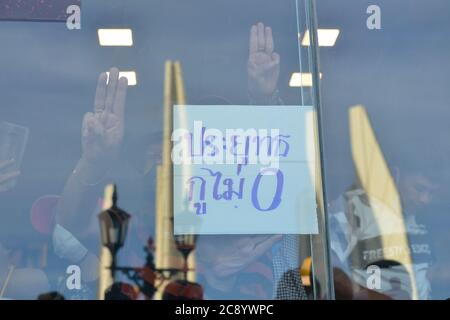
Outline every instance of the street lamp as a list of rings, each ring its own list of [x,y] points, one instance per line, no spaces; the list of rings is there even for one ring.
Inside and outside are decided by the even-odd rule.
[[[193,250],[195,249],[196,241],[196,236],[194,235],[175,235],[174,237],[176,246],[179,252],[182,254],[184,263],[183,268],[184,280],[187,281],[187,274],[189,270],[188,267],[188,257]]]
[[[195,249],[196,237],[193,235],[183,235],[175,237],[175,243],[178,250],[182,253],[184,260],[184,265],[183,269],[175,268],[155,268],[153,252],[153,240],[150,238],[145,249],[147,256],[145,265],[142,267],[117,266],[116,261],[116,256],[119,249],[124,245],[127,234],[129,222],[131,216],[126,212],[117,206],[117,186],[113,185],[112,206],[108,209],[101,212],[98,216],[100,224],[101,238],[102,245],[108,248],[111,254],[112,258],[111,266],[109,267],[113,281],[115,280],[115,272],[118,271],[124,274],[127,278],[135,283],[139,289],[150,300],[158,288],[154,285],[156,281],[168,281],[176,275],[182,272],[184,275],[184,279],[172,284],[167,292],[168,296],[195,299],[201,299],[203,295],[203,290],[200,285],[187,281],[187,272],[193,269],[189,269],[187,260],[190,253]]]
[[[109,249],[112,257],[111,267],[110,267],[112,278],[114,279],[116,267],[116,256],[118,251],[124,244],[127,234],[129,222],[131,216],[126,212],[117,206],[117,202],[118,198],[116,185],[113,186],[112,206],[108,209],[101,212],[98,216],[100,224],[101,238],[102,244]]]

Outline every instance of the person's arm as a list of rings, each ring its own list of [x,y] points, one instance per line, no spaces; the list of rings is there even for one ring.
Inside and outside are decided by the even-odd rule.
[[[126,78],[119,78],[119,70],[113,67],[110,71],[110,78],[108,84],[106,72],[100,75],[98,81],[94,106],[94,112],[87,113],[84,117],[82,127],[82,155],[64,188],[61,199],[58,205],[56,215],[56,223],[69,231],[76,237],[82,238],[87,225],[96,207],[98,198],[102,195],[102,191],[109,168],[117,159],[123,138],[124,126],[124,110],[128,83]]]
[[[96,207],[98,199],[102,196],[102,189],[107,173],[103,168],[94,167],[82,157],[78,162],[73,172],[67,181],[64,187],[61,198],[56,209],[56,223],[69,230],[75,235],[80,238],[85,236],[86,227],[89,223]]]
[[[275,243],[281,240],[281,235],[266,235],[262,236],[256,235],[228,235],[225,237],[215,237],[213,236],[199,237],[197,248],[199,263],[204,266],[203,275],[209,286],[217,290],[225,292],[231,290],[238,275],[244,269],[269,251]]]

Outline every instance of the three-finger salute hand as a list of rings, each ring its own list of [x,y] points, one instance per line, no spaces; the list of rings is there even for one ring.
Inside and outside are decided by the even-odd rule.
[[[274,51],[274,43],[272,29],[261,22],[251,27],[250,36],[250,45],[248,65],[248,77],[249,93],[256,97],[263,97],[271,96],[276,91],[280,72],[280,55]]]
[[[119,71],[116,67],[109,70],[109,82],[106,72],[99,75],[94,105],[94,112],[89,112],[84,116],[82,128],[82,143],[83,153],[82,158],[92,164],[97,164],[101,165],[104,161],[113,160],[118,156],[123,138],[124,130],[124,114],[128,82],[125,77],[119,78]]]

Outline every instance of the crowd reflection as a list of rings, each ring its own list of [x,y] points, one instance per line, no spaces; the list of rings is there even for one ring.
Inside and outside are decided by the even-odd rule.
[[[95,299],[99,275],[99,232],[97,215],[102,209],[104,186],[114,181],[132,207],[126,208],[133,216],[127,244],[120,257],[122,264],[134,266],[144,265],[145,259],[141,251],[148,238],[155,236],[155,186],[157,166],[160,161],[162,136],[154,136],[145,147],[145,165],[137,170],[131,166],[122,147],[125,139],[127,110],[133,107],[127,100],[128,83],[126,78],[120,77],[118,68],[111,68],[108,76],[105,72],[99,75],[92,111],[85,114],[81,124],[81,152],[59,195],[44,195],[29,205],[31,209],[31,227],[45,238],[37,254],[33,254],[26,236],[10,237],[5,223],[0,239],[0,298],[23,299]],[[373,194],[360,179],[328,207],[335,294],[337,299],[428,299],[432,297],[430,278],[433,256],[426,225],[420,223],[420,216],[431,202],[439,185],[419,169],[390,166],[389,171],[399,195],[400,211]],[[311,275],[309,288],[305,288],[300,271],[301,262],[300,235],[211,235],[198,237],[196,251],[197,263],[196,267],[197,281],[203,289],[197,288],[195,298],[214,299],[300,299],[321,298],[319,282]],[[277,50],[272,28],[260,22],[250,27],[249,52],[247,68],[248,84],[248,105],[284,105],[279,88],[281,57]],[[21,177],[20,160],[11,156],[14,152],[0,150],[0,189],[3,212],[12,213],[20,196],[14,195],[14,187]],[[105,299],[144,299],[132,287],[119,281],[108,288]],[[71,264],[81,268],[82,288],[74,292],[66,288],[66,269]],[[13,148],[11,141],[0,145],[2,149]],[[378,269],[381,281],[371,282]],[[206,99],[202,102],[211,106],[215,102]],[[173,285],[184,286],[187,282],[179,281]],[[174,299],[170,293],[166,291],[166,299]]]
[[[146,148],[153,151],[152,157],[145,161],[146,170],[136,171],[129,167],[122,149],[125,130],[126,101],[128,84],[126,78],[120,77],[117,67],[99,75],[92,111],[85,114],[81,126],[81,152],[79,160],[66,182],[61,195],[41,196],[32,206],[32,226],[46,237],[50,250],[50,264],[40,268],[21,268],[27,264],[25,259],[14,259],[22,254],[22,248],[12,246],[7,238],[0,251],[0,282],[4,288],[2,295],[12,299],[35,298],[41,293],[40,300],[61,296],[48,290],[55,289],[68,298],[92,299],[96,297],[95,289],[99,274],[98,242],[99,238],[97,215],[101,210],[103,187],[114,180],[122,191],[121,196],[133,199],[134,208],[126,208],[134,214],[127,246],[121,259],[124,264],[138,265],[143,263],[140,250],[147,238],[153,234],[155,219],[153,215],[154,197],[135,196],[151,192],[154,187],[157,161],[154,155],[160,153],[160,137],[155,138]],[[198,259],[197,274],[200,284],[205,288],[205,299],[262,299],[281,298],[306,299],[300,276],[294,271],[298,269],[298,241],[278,235],[230,235],[226,236],[200,236],[196,253]],[[249,105],[283,105],[278,88],[280,69],[280,56],[275,50],[275,43],[271,27],[258,23],[250,28],[249,53],[247,69]],[[66,270],[67,265],[79,265],[81,270],[83,288],[75,294],[65,288]],[[19,169],[0,175],[2,186],[20,176]],[[5,159],[1,164],[1,170],[14,163],[14,159]],[[284,289],[286,283],[294,287],[292,294]],[[2,191],[14,192],[11,187],[3,187]],[[150,186],[150,190],[142,190],[143,186]],[[14,209],[14,202],[8,207]]]

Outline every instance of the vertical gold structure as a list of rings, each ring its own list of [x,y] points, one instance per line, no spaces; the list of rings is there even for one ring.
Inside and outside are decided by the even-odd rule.
[[[113,280],[111,276],[111,273],[109,269],[106,269],[111,266],[112,258],[111,254],[109,250],[101,245],[100,249],[99,258],[98,287],[97,298],[100,300],[104,300],[104,294],[106,289],[113,284]],[[104,210],[111,208],[112,204],[113,185],[111,183],[105,187],[102,208]]]
[[[181,63],[177,60],[174,64],[175,83],[176,105],[186,105],[186,100],[184,80],[183,79]],[[196,266],[195,252],[194,250],[189,256],[188,261],[188,266],[194,270]],[[181,190],[177,190],[176,196],[180,197],[183,199],[187,198],[186,191],[185,187]],[[194,282],[196,281],[196,275],[195,271],[189,271],[187,275],[188,280]],[[190,166],[183,166],[182,171],[182,175],[185,177],[190,176]],[[183,121],[183,127],[188,127],[186,114],[183,111],[181,121]]]
[[[176,61],[174,64],[175,85],[175,89],[176,99],[175,104],[180,105],[186,105],[185,89],[182,74],[182,70],[181,65],[179,61]]]
[[[306,132],[312,134],[306,137],[306,149],[308,156],[312,161],[309,166],[310,177],[315,188],[316,202],[316,211],[318,219],[319,235],[310,235],[309,242],[309,250],[310,256],[306,257],[302,257],[307,264],[310,260],[310,268],[312,279],[321,279],[324,283],[333,281],[329,278],[323,279],[327,274],[326,267],[328,264],[327,260],[328,254],[325,250],[325,240],[324,236],[318,236],[325,234],[326,230],[322,229],[326,224],[325,216],[326,214],[324,206],[324,186],[321,167],[319,142],[320,140],[317,111],[314,110],[306,116],[305,121]],[[310,285],[313,287],[314,299],[318,299],[320,298],[318,294],[319,290],[316,286],[315,280]],[[315,263],[315,261],[322,261],[323,259],[324,263]]]
[[[171,152],[172,148],[171,137],[173,129],[173,105],[186,105],[185,92],[180,62],[166,61],[165,67],[163,119],[164,123],[163,138],[162,145],[163,143],[162,163],[157,169],[156,196],[156,227],[155,234],[156,242],[155,262],[157,268],[182,268],[183,264],[183,258],[176,248],[173,231],[173,197],[180,195],[174,194],[173,185],[173,170],[171,158]],[[162,293],[166,283],[162,283],[156,295],[156,299],[161,299]],[[194,253],[191,253],[189,263],[190,268],[195,267],[195,260]],[[195,272],[188,272],[188,279],[195,282]]]
[[[350,135],[352,155],[357,175],[359,182],[367,195],[370,203],[373,222],[375,223],[381,240],[380,244],[382,248],[389,248],[394,247],[401,248],[405,254],[400,256],[393,253],[389,250],[384,250],[384,259],[398,261],[406,268],[410,278],[412,298],[417,300],[418,296],[414,271],[412,267],[412,260],[409,249],[409,242],[405,225],[399,193],[373,129],[367,113],[363,106],[359,105],[350,108],[349,113]]]

